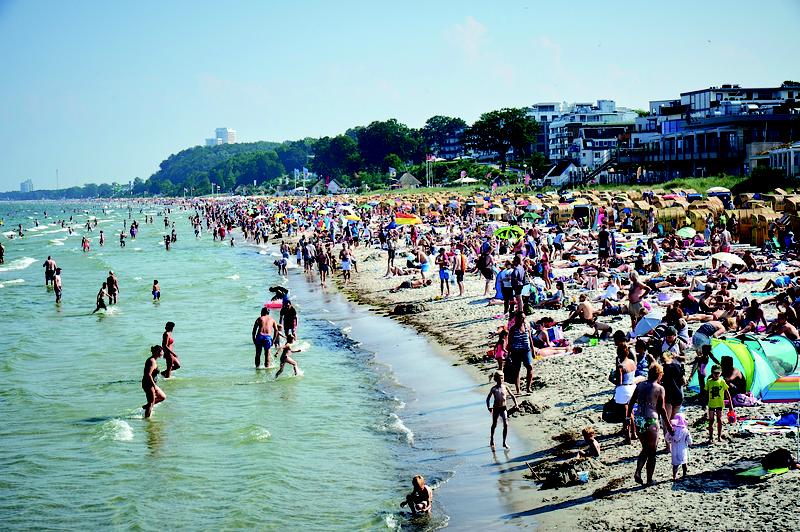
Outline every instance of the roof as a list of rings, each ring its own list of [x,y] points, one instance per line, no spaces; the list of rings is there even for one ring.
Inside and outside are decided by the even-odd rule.
[[[421,182],[414,176],[408,172],[405,172],[398,180],[398,184],[404,187],[417,186],[421,185]]]
[[[553,176],[560,176],[564,174],[571,166],[575,166],[573,162],[568,160],[562,160],[556,164],[547,172],[546,177]]]

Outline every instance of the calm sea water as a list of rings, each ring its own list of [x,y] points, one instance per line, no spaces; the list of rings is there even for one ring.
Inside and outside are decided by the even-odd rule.
[[[0,390],[0,520],[5,528],[270,529],[334,529],[439,528],[448,522],[489,526],[506,510],[493,467],[501,464],[486,454],[482,391],[405,328],[348,304],[337,293],[323,292],[296,270],[283,280],[274,273],[272,249],[214,243],[208,235],[196,241],[184,211],[173,211],[171,217],[177,224],[178,241],[168,253],[163,248],[164,225],[160,216],[146,226],[136,205],[132,216],[141,223],[139,237],[120,250],[117,237],[129,210],[123,205],[108,205],[104,215],[98,205],[0,204],[4,232],[23,224],[25,239],[3,239],[7,262],[0,267],[0,373],[4,385]],[[300,352],[296,356],[305,375],[274,380],[274,372],[254,370],[250,329],[273,283],[289,286],[300,311]],[[165,321],[175,321],[175,347],[184,367],[170,381],[159,381],[168,396],[149,420],[142,419],[141,371],[150,345],[159,343]],[[412,475],[422,472],[437,489],[436,516],[428,523],[411,523],[397,511]],[[95,295],[110,269],[120,281],[119,305],[92,316]],[[42,261],[51,254],[63,270],[64,302],[56,307],[53,292],[45,288]],[[90,235],[92,251],[81,252],[82,223],[95,214],[101,222]],[[72,237],[54,221],[71,215],[78,222]],[[157,278],[163,291],[161,302],[151,302],[150,287]],[[105,247],[98,246],[99,229],[108,235]],[[435,370],[435,374],[419,371],[420,360]],[[457,415],[465,425],[452,432]],[[161,209],[150,205],[144,211],[156,215]]]

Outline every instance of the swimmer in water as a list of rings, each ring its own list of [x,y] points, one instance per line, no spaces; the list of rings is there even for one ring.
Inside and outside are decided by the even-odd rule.
[[[430,487],[426,485],[424,477],[418,475],[412,478],[412,491],[406,497],[405,501],[400,504],[401,507],[408,506],[414,516],[431,513],[432,505],[432,491]]]
[[[93,314],[97,312],[98,310],[102,309],[106,310],[107,308],[105,301],[105,297],[109,296],[108,295],[107,290],[107,283],[103,282],[102,286],[96,297],[96,307],[92,313]]]
[[[296,353],[302,351],[299,349],[293,349],[292,343],[295,341],[295,337],[289,332],[286,336],[286,341],[281,350],[280,359],[280,366],[274,378],[277,379],[283,371],[286,364],[290,364],[293,368],[294,374],[297,377],[299,369],[297,362],[291,358],[290,353]]]
[[[158,281],[159,280],[154,280],[153,283],[152,290],[153,300],[156,301],[160,301],[160,287]]]
[[[171,378],[171,371],[180,369],[181,366],[179,358],[172,348],[174,343],[173,332],[176,323],[170,321],[166,323],[164,332],[162,335],[162,346],[164,353],[166,364],[166,369],[161,374],[166,378]]]
[[[274,341],[277,342],[280,335],[277,322],[269,315],[269,309],[265,307],[261,309],[260,317],[255,320],[252,332],[252,340],[255,346],[256,351],[255,358],[255,367],[260,368],[261,352],[263,348],[265,352],[265,368],[269,369],[272,367],[270,351]]]
[[[495,449],[494,438],[494,434],[497,424],[498,418],[502,419],[503,425],[503,448],[507,450],[510,448],[507,444],[508,421],[507,398],[510,396],[514,403],[514,408],[518,407],[517,399],[504,382],[503,372],[497,371],[494,374],[495,386],[492,387],[486,399],[487,408],[492,415],[492,423],[490,433],[490,446],[493,452]],[[494,398],[493,406],[489,406],[491,398]]]
[[[108,292],[109,304],[117,304],[117,299],[119,290],[119,286],[118,281],[113,271],[109,271],[109,274],[106,281],[107,285]]]
[[[155,345],[151,347],[151,354],[145,362],[142,380],[142,387],[145,393],[147,402],[141,407],[145,410],[144,417],[150,418],[154,405],[166,400],[166,394],[156,385],[157,377],[159,373],[158,364],[158,360],[164,353],[161,346]]]

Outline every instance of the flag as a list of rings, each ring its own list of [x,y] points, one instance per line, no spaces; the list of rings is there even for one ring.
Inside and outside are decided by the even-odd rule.
[[[303,167],[302,169],[303,175],[304,178],[308,176],[309,172],[307,168]]]
[[[389,167],[388,169],[390,178],[391,177],[395,177],[397,173],[396,169],[392,167]]]
[[[326,188],[330,183],[330,177],[331,176],[327,175],[325,177],[325,182]]]
[[[462,179],[466,177],[467,176],[467,172],[464,170],[463,169],[460,173],[460,176]]]
[[[530,183],[531,178],[530,174],[526,173],[524,177],[524,182],[527,187]]]
[[[430,154],[427,154],[426,157],[426,161],[435,161],[435,156]]]
[[[488,179],[490,179],[492,177],[492,173],[490,170],[486,175],[485,177]]]
[[[293,171],[294,177],[296,180],[299,176],[299,170],[295,168]]]

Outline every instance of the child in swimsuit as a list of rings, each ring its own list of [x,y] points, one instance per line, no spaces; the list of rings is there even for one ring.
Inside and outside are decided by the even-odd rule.
[[[301,371],[296,361],[290,357],[290,353],[300,352],[300,349],[293,349],[292,343],[295,341],[294,335],[288,332],[286,336],[286,341],[281,351],[280,358],[280,366],[274,378],[277,379],[283,371],[286,364],[290,364],[293,368],[295,377]]]
[[[492,422],[490,434],[490,446],[493,451],[495,450],[494,439],[494,434],[497,424],[498,418],[502,419],[503,425],[503,445],[504,449],[508,450],[507,440],[508,424],[508,414],[506,402],[509,396],[514,402],[514,407],[518,408],[517,399],[511,391],[503,381],[503,372],[497,371],[494,374],[495,386],[493,386],[486,398],[486,404],[487,408],[492,415]],[[489,406],[491,398],[494,398],[493,406]]]
[[[152,290],[153,300],[160,300],[160,287],[158,283],[158,280],[154,280]]]

